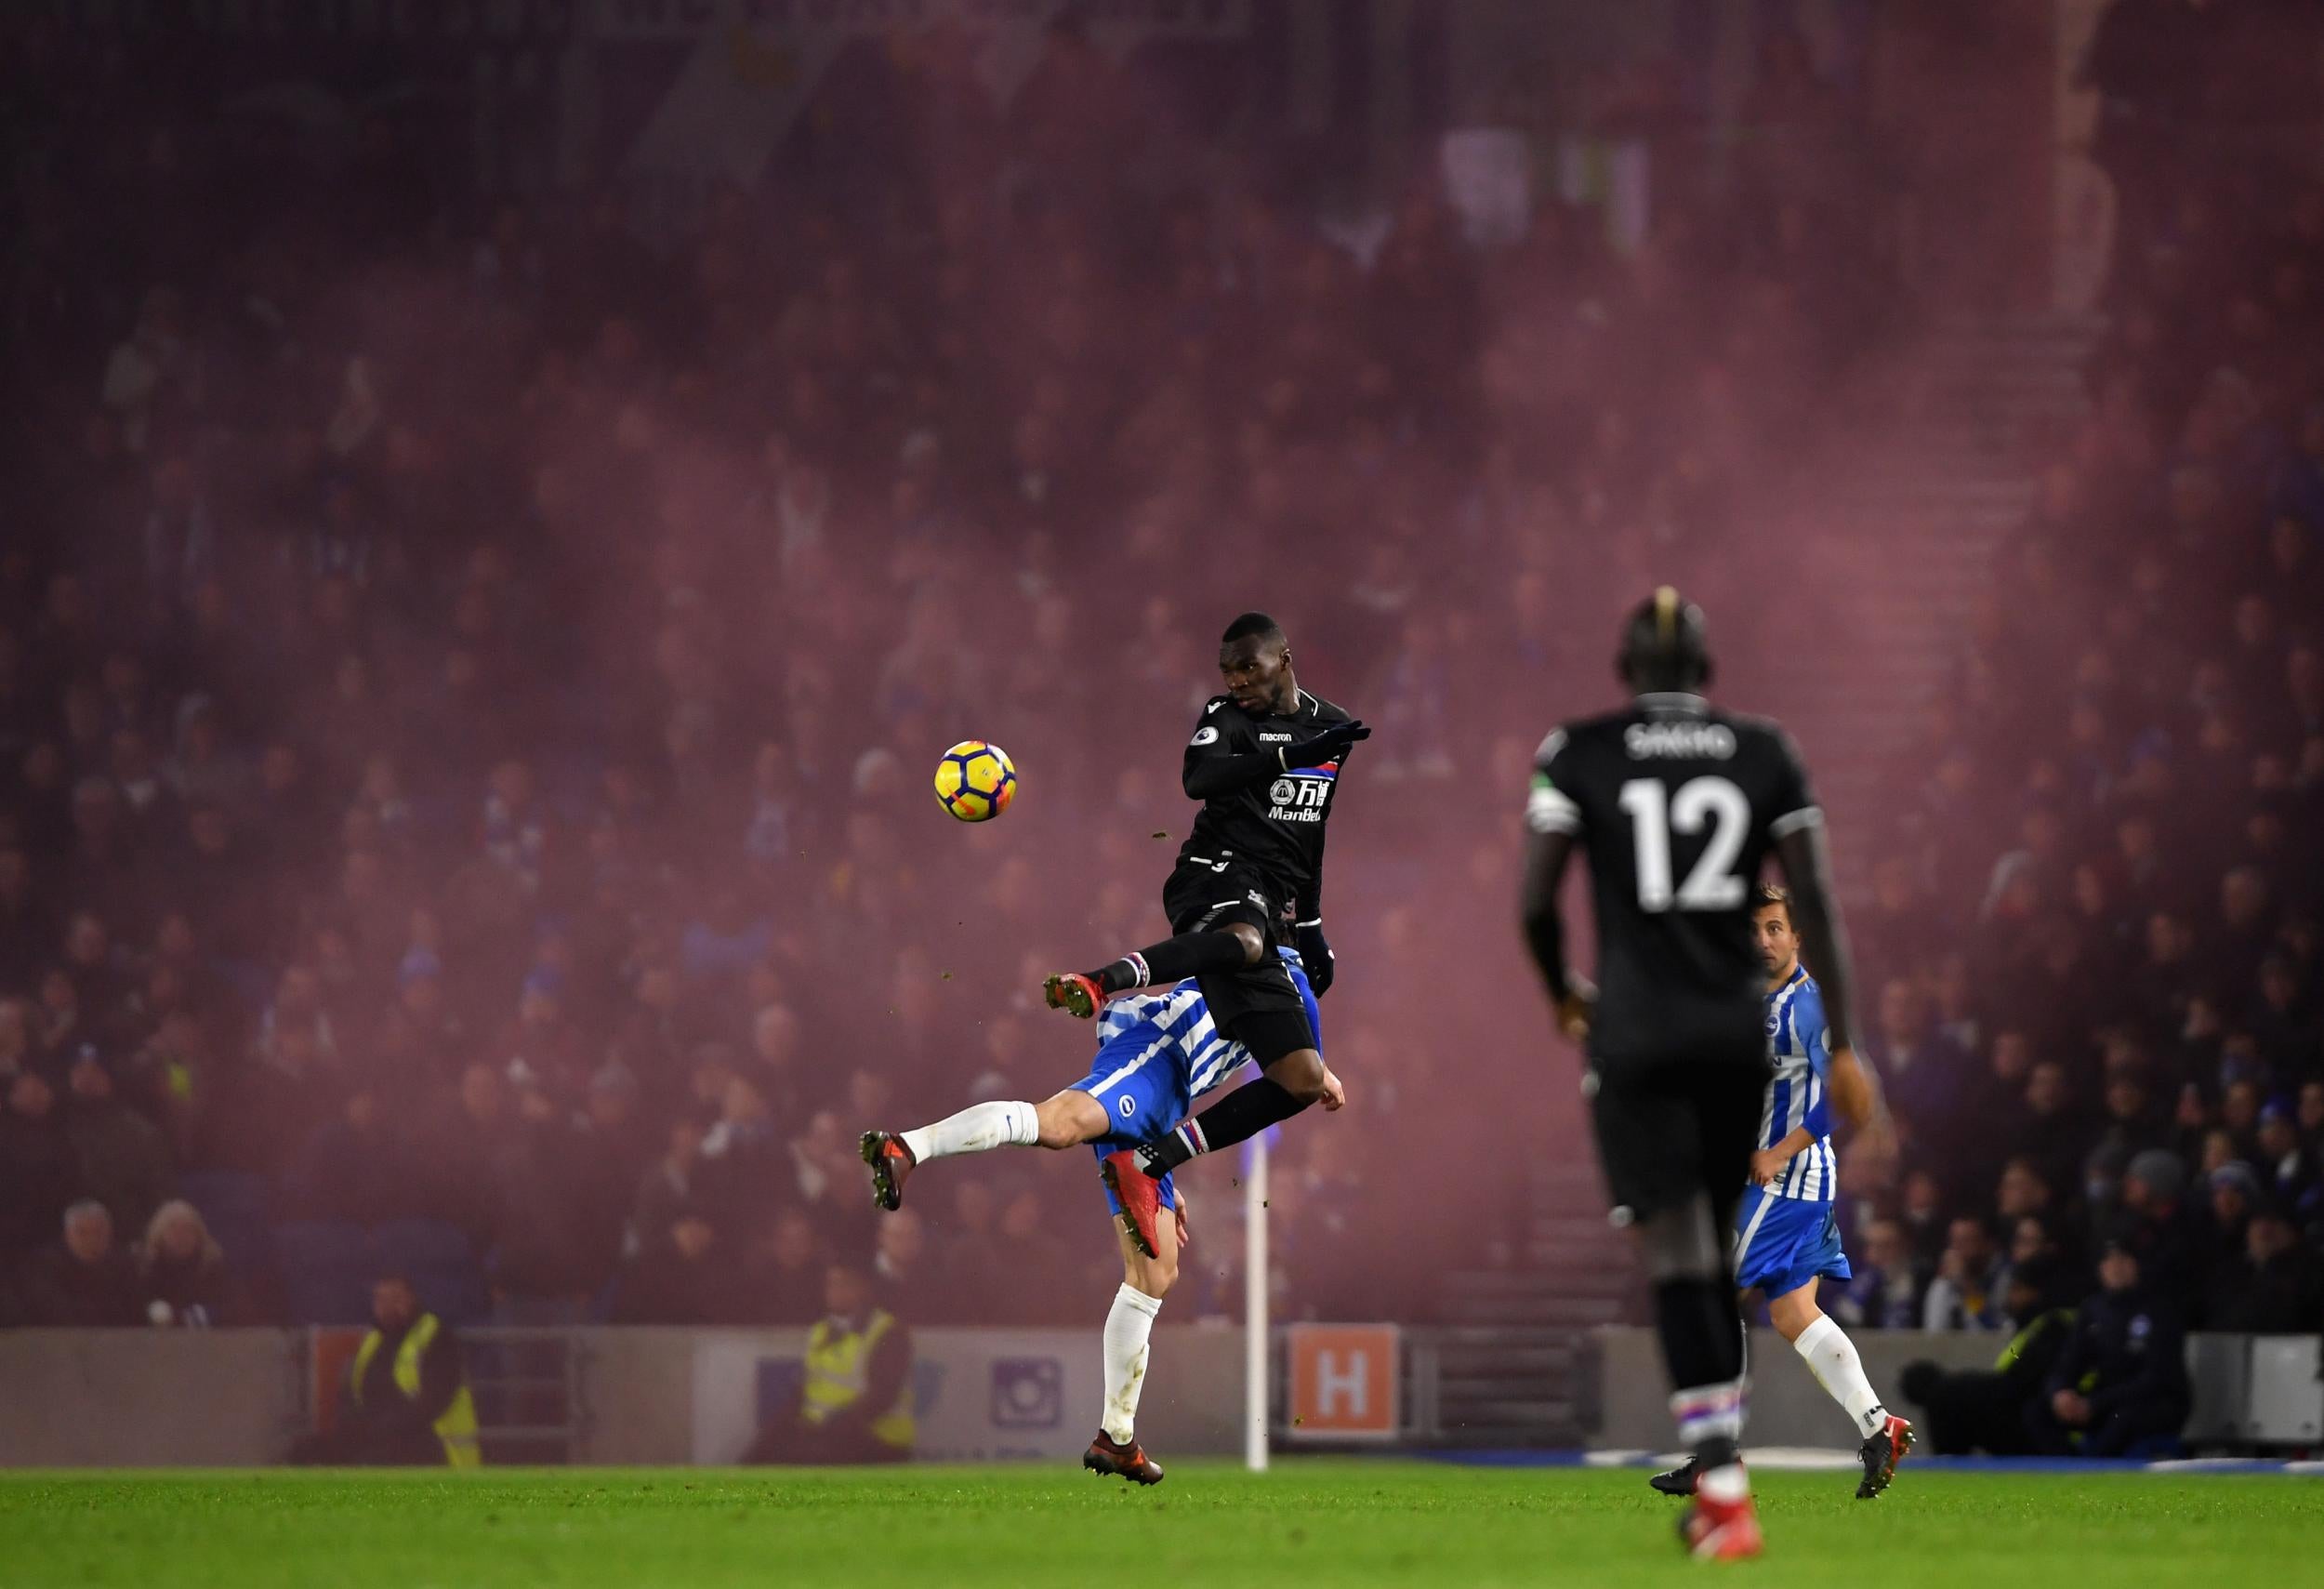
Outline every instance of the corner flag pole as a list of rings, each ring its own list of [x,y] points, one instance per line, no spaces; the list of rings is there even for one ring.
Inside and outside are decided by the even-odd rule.
[[[1269,1466],[1269,1268],[1267,1224],[1268,1132],[1262,1132],[1248,1142],[1244,1168],[1246,1252],[1245,1340],[1246,1351],[1245,1452],[1247,1469],[1258,1473]]]

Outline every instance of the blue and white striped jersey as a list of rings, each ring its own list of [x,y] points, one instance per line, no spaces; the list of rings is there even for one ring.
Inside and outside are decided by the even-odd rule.
[[[1836,1196],[1837,1164],[1831,1142],[1828,1079],[1831,1050],[1819,988],[1801,966],[1786,983],[1765,996],[1765,1026],[1774,1074],[1767,1089],[1757,1142],[1760,1150],[1772,1149],[1795,1130],[1804,1128],[1814,1140],[1793,1156],[1785,1171],[1768,1189],[1776,1197],[1829,1204]]]
[[[1233,1075],[1253,1057],[1246,1046],[1221,1035],[1195,978],[1165,987],[1144,989],[1108,1000],[1097,1019],[1100,1055],[1119,1055],[1119,1063],[1089,1091],[1107,1092],[1131,1073],[1159,1060],[1183,1079],[1187,1098],[1198,1097]],[[1291,966],[1320,1050],[1320,1017],[1297,951],[1285,946],[1275,951]]]

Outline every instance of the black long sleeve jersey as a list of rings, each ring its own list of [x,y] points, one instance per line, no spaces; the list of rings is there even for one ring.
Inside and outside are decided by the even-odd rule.
[[[1188,796],[1205,802],[1178,854],[1181,866],[1242,860],[1255,864],[1274,885],[1279,904],[1289,904],[1296,924],[1320,921],[1322,867],[1328,820],[1349,747],[1315,765],[1294,764],[1283,753],[1288,746],[1312,739],[1329,726],[1350,721],[1350,713],[1302,690],[1296,709],[1288,714],[1253,716],[1227,695],[1208,701],[1184,754],[1182,782]]]

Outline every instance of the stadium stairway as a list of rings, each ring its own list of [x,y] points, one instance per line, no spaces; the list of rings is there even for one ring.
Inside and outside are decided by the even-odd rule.
[[[1570,1448],[1582,1442],[1594,1420],[1589,1340],[1595,1328],[1635,1316],[1637,1282],[1626,1238],[1605,1218],[1603,1188],[1593,1164],[1585,1159],[1540,1162],[1533,1172],[1522,1250],[1505,1254],[1508,1263],[1448,1275],[1441,1310],[1444,1326],[1433,1333],[1436,1374],[1433,1443],[1450,1448]]]
[[[1883,445],[1867,450],[1824,487],[1832,509],[1816,533],[1817,591],[1843,591],[1845,600],[1816,606],[1817,643],[1798,645],[1768,667],[1769,701],[1802,744],[1835,826],[1844,888],[1855,894],[1868,885],[1870,856],[1847,841],[1869,824],[1885,777],[1913,739],[1959,653],[1960,638],[1990,591],[1994,550],[2027,513],[2037,492],[2037,444],[2075,425],[2090,408],[2082,374],[2101,327],[2088,319],[2026,315],[1956,321],[1937,329],[1902,417]],[[1585,1443],[1596,1422],[1591,1332],[1603,1324],[1644,1318],[1644,1289],[1625,1236],[1608,1224],[1596,1167],[1583,1158],[1537,1166],[1523,1251],[1495,1253],[1496,1265],[1448,1276],[1435,1352],[1432,1443],[1451,1448],[1552,1448]]]
[[[1820,797],[1832,815],[1843,886],[1857,894],[1868,884],[1868,857],[1847,843],[1877,812],[1883,779],[1919,733],[1961,650],[1961,637],[1990,593],[1995,548],[2024,520],[2037,494],[2040,444],[2068,430],[2090,412],[2083,372],[2103,326],[2089,318],[2025,314],[1951,321],[1936,329],[1898,422],[1888,436],[1825,485],[1830,510],[1813,533],[1818,592],[1842,592],[1842,599],[1819,601],[1813,621],[1817,642],[1801,644],[1770,664],[1771,708],[1789,723],[1816,774]]]

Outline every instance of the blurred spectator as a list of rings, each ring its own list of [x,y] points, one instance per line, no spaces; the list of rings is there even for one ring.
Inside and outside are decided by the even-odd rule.
[[[1919,984],[1894,977],[1881,987],[1881,1072],[1900,1121],[1914,1142],[1941,1143],[1955,1135],[1955,1108],[1975,1071],[1968,1056],[1930,1017]]]
[[[1995,1210],[2005,1229],[2014,1227],[2017,1221],[2030,1218],[2039,1220],[2048,1213],[2053,1200],[2052,1189],[2031,1159],[2020,1155],[2008,1160],[1996,1190]]]
[[[2282,1101],[2272,1101],[2260,1110],[2258,1132],[2259,1163],[2267,1193],[2278,1204],[2304,1215],[2317,1202],[2319,1187],[2316,1149],[2301,1140],[2291,1108]]]
[[[899,1317],[927,1318],[941,1316],[944,1300],[929,1249],[929,1241],[924,1224],[915,1211],[904,1208],[878,1222],[872,1274],[879,1304]]]
[[[667,1229],[680,1209],[691,1203],[705,1128],[695,1116],[681,1112],[667,1126],[663,1152],[644,1172],[635,1193],[625,1229],[624,1253],[627,1258],[636,1258],[650,1236]]]
[[[341,1385],[335,1418],[326,1430],[298,1441],[291,1460],[301,1464],[473,1467],[482,1463],[477,1414],[456,1338],[435,1315],[422,1310],[409,1279],[394,1276],[380,1278],[373,1287],[373,1327],[359,1345]]]
[[[428,1190],[415,1183],[411,1148],[404,1132],[388,1115],[373,1088],[362,1087],[348,1093],[339,1118],[327,1121],[313,1132],[284,1175],[285,1206],[303,1219],[372,1225],[401,1217],[416,1217],[431,1208]]]
[[[2130,1221],[2116,1236],[2133,1248],[2141,1272],[2157,1293],[2181,1300],[2199,1295],[2205,1266],[2199,1259],[2201,1235],[2199,1216],[2185,1203],[2186,1172],[2184,1163],[2166,1150],[2153,1149],[2132,1158],[2121,1182],[2121,1205]]]
[[[763,1427],[743,1460],[754,1463],[854,1464],[906,1461],[911,1457],[916,1438],[910,1331],[879,1303],[874,1282],[861,1265],[838,1260],[826,1265],[823,1314],[809,1332],[799,1401],[791,1414]]]
[[[252,1323],[243,1291],[228,1264],[227,1256],[211,1235],[200,1212],[189,1201],[172,1200],[156,1209],[136,1254],[147,1318],[155,1325],[199,1328]]]
[[[750,1298],[749,1314],[752,1322],[805,1327],[820,1317],[826,1255],[812,1219],[802,1209],[786,1208],[774,1214],[766,1233],[748,1256],[741,1282]]]
[[[78,1161],[56,1107],[55,1089],[39,1072],[28,1068],[18,1071],[10,1081],[0,1116],[0,1276],[11,1272],[37,1248],[50,1241],[79,1184]]]
[[[2184,1356],[2185,1326],[2176,1301],[2143,1282],[2140,1258],[2131,1241],[2115,1238],[2105,1244],[2098,1267],[2102,1289],[2080,1304],[2071,1335],[2051,1370],[2041,1394],[2027,1406],[2027,1426],[2035,1450],[2052,1455],[2123,1456],[2146,1442],[2172,1439],[2185,1423],[2191,1403]]]
[[[319,1056],[312,1029],[303,1023],[278,1029],[269,1051],[252,1055],[232,1078],[220,1105],[205,1125],[210,1141],[205,1154],[213,1166],[278,1176],[291,1170],[297,1154],[342,1106],[337,1080]]]
[[[1832,1299],[1831,1311],[1852,1328],[1892,1329],[1920,1329],[1922,1320],[1921,1290],[1923,1282],[1901,1226],[1895,1221],[1876,1219],[1868,1227],[1861,1261],[1854,1264],[1854,1277],[1839,1288],[1838,1295]]]
[[[2014,1119],[2012,1136],[2014,1153],[2028,1161],[2046,1185],[2053,1187],[2075,1185],[2089,1148],[2088,1131],[2073,1110],[2064,1066],[2053,1060],[2040,1060],[2033,1065],[2028,1075],[2022,1113]]]
[[[169,1145],[161,1129],[125,1106],[117,1094],[111,1069],[93,1046],[84,1046],[71,1063],[65,1130],[74,1156],[77,1187],[104,1204],[122,1228],[143,1229],[156,1209],[172,1195],[174,1181]]]
[[[986,1290],[992,1311],[986,1316],[997,1323],[1033,1324],[1049,1316],[1053,1297],[1070,1293],[1076,1280],[1076,1265],[1061,1241],[1044,1227],[1039,1194],[1026,1186],[1009,1198],[1000,1215],[995,1245],[997,1275],[1006,1277],[1005,1283]]]
[[[739,1310],[739,1276],[724,1249],[724,1236],[705,1211],[681,1204],[660,1229],[641,1232],[640,1251],[615,1280],[614,1321],[707,1325],[734,1321]]]
[[[718,1117],[703,1139],[698,1164],[696,1197],[739,1229],[746,1220],[763,1219],[763,1210],[778,1187],[782,1161],[774,1124],[762,1094],[751,1079],[732,1073],[721,1092]]]
[[[64,1212],[62,1240],[37,1254],[21,1272],[22,1316],[31,1325],[52,1327],[130,1327],[148,1322],[138,1273],[129,1256],[115,1245],[113,1221],[102,1203],[91,1199],[75,1202]]]
[[[2324,1264],[2302,1240],[2293,1221],[2277,1205],[2262,1201],[2246,1224],[2243,1251],[2213,1271],[2204,1300],[2204,1328],[2214,1331],[2265,1334],[2317,1333],[2324,1331]]]
[[[2239,1160],[2231,1160],[2212,1171],[2208,1176],[2210,1227],[2205,1245],[2212,1258],[2213,1279],[2220,1268],[2238,1263],[2245,1250],[2246,1235],[2252,1211],[2264,1200],[2259,1180],[2249,1165]]]
[[[490,1154],[490,1225],[495,1237],[491,1273],[496,1323],[512,1327],[580,1324],[595,1294],[606,1284],[618,1255],[620,1190],[632,1177],[627,1168],[588,1153],[588,1143],[544,1079],[520,1060],[510,1067],[517,1100],[513,1118]]]
[[[1915,1266],[1925,1278],[1933,1275],[1951,1234],[1944,1212],[1944,1195],[1934,1172],[1924,1167],[1911,1169],[1904,1177],[1897,1219]]]
[[[1961,1217],[1953,1220],[1936,1274],[1929,1285],[1923,1305],[1922,1326],[1927,1331],[2000,1329],[2004,1319],[2000,1285],[2005,1269],[1988,1225],[1982,1218]]]

